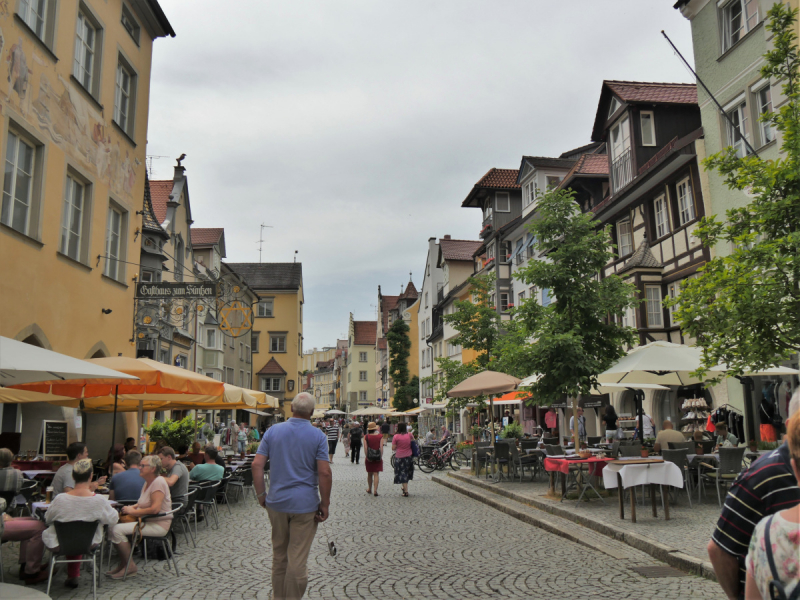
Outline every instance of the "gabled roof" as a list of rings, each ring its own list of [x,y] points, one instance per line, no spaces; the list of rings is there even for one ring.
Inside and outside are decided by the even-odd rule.
[[[522,178],[535,169],[570,169],[575,163],[575,159],[554,158],[544,157],[523,156],[518,174],[518,183]],[[531,168],[526,169],[526,166]]]
[[[302,263],[224,263],[231,269],[243,277],[252,289],[257,290],[298,290],[302,285]]]
[[[604,140],[605,126],[609,119],[609,109],[612,96],[625,104],[697,105],[697,91],[696,84],[680,83],[633,82],[628,81],[604,80],[602,86],[593,128],[591,139],[597,142]]]
[[[562,153],[559,157],[563,159],[575,159],[579,158],[583,154],[593,153],[601,144],[597,142],[591,142],[587,144],[582,146]]]
[[[157,218],[154,209],[152,201],[151,190],[147,176],[146,174],[146,183],[144,193],[143,216],[143,228],[144,230],[167,235],[166,231],[161,227],[160,222]],[[166,214],[166,204],[164,210]]]
[[[463,240],[443,239],[439,239],[439,246],[441,259],[455,261],[472,261],[474,252],[483,243],[480,241]]]
[[[362,345],[375,346],[377,335],[377,321],[354,321],[354,338],[353,345]]]
[[[211,246],[219,243],[224,233],[224,228],[193,228],[191,230],[191,242],[194,247]]]
[[[608,158],[607,154],[583,154],[573,167],[565,176],[559,186],[560,189],[566,189],[574,179],[582,177],[607,178],[609,173]]]
[[[518,169],[504,169],[492,168],[475,184],[468,195],[462,203],[462,207],[473,206],[470,203],[478,191],[490,189],[495,190],[517,190],[521,188],[517,182],[519,173]]]
[[[281,366],[273,356],[266,364],[257,374],[262,375],[286,375],[287,373]]]
[[[402,299],[417,299],[419,296],[418,292],[415,286],[412,281],[409,281],[404,292],[397,298]]]
[[[167,204],[169,201],[169,196],[172,192],[173,188],[173,180],[150,180],[150,193],[153,205],[155,217],[160,224],[166,219],[167,209]]]

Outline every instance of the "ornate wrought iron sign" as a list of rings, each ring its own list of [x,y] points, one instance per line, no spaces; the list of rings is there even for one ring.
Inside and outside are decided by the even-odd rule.
[[[136,287],[136,298],[145,299],[209,299],[216,298],[217,294],[217,287],[214,283],[164,282],[158,283],[139,283]]]

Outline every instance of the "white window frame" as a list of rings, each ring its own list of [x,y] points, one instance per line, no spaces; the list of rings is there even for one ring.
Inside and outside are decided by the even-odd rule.
[[[366,352],[359,352],[359,362],[368,362],[368,353]]]
[[[283,353],[287,352],[286,347],[286,334],[276,334],[270,333],[270,353]],[[277,341],[277,349],[275,349],[274,341]],[[282,342],[282,350],[281,347],[281,340]]]
[[[368,381],[368,372],[366,371],[359,371],[359,381],[364,382]]]
[[[48,0],[19,0],[18,14],[28,27],[44,42],[46,39],[49,25],[48,16]]]
[[[749,150],[745,141],[749,142],[748,126],[747,103],[743,93],[735,100],[723,109],[728,118],[724,119],[727,145],[734,148],[738,157],[743,157],[747,155]]]
[[[526,292],[524,290],[517,293],[517,306],[521,306],[524,301],[526,296]]]
[[[121,277],[120,273],[124,271],[121,261],[125,259],[124,251],[125,215],[123,211],[110,203],[107,219],[106,236],[106,260],[104,274],[108,277],[115,280],[120,281]],[[118,230],[114,231],[115,221],[118,221]]]
[[[367,402],[368,400],[367,395],[367,391],[360,391],[359,394],[359,402]]]
[[[208,349],[217,349],[217,331],[211,327],[206,330],[206,343],[205,347]]]
[[[612,183],[614,192],[622,188],[632,181],[634,175],[633,173],[632,156],[629,156],[627,165],[624,165],[620,170],[623,174],[618,178],[614,177],[613,172],[613,166],[626,152],[631,153],[631,127],[630,120],[627,114],[618,120],[616,124],[610,129],[608,146],[611,154],[612,174]],[[618,132],[618,141],[614,141],[615,132]]]
[[[542,288],[541,293],[542,300],[540,304],[544,307],[549,306],[552,302],[552,296],[549,288]]]
[[[34,207],[34,199],[36,170],[37,166],[36,162],[37,146],[30,139],[16,131],[9,131],[6,147],[6,178],[10,173],[11,181],[9,186],[5,186],[5,177],[2,199],[2,223],[24,234],[29,235],[31,215]],[[27,171],[19,166],[19,152],[21,145],[30,150],[30,164]],[[24,201],[19,200],[18,187],[27,176],[27,188]],[[24,210],[23,223],[16,223],[19,210]],[[11,190],[11,195],[6,192],[7,187]]]
[[[274,298],[269,298],[260,300],[257,305],[257,317],[274,317]]]
[[[643,146],[651,147],[657,145],[656,140],[656,133],[654,123],[654,111],[640,111],[639,115],[640,121],[640,127],[642,143]],[[645,115],[649,116],[649,125],[647,128],[649,131],[650,142],[649,143],[645,141]]]
[[[663,328],[664,324],[663,319],[663,312],[662,293],[660,285],[646,285],[645,288],[647,323],[648,328]]]
[[[632,307],[628,307],[623,311],[621,319],[621,325],[624,327],[630,327],[637,328],[636,319],[636,310]]]
[[[495,208],[496,212],[501,213],[499,212],[506,213],[511,212],[510,194],[507,192],[497,192],[495,195]],[[505,208],[501,208],[501,200],[504,200]]]
[[[495,243],[493,240],[487,247],[487,261],[494,259],[495,259]],[[427,302],[426,305],[427,307]]]
[[[134,137],[136,93],[137,75],[120,54],[117,65],[115,81],[114,121],[130,138]]]
[[[76,21],[76,29],[75,48],[73,64],[73,76],[80,82],[82,86],[94,96],[97,88],[97,69],[99,56],[98,49],[98,43],[101,39],[102,33],[95,21],[81,5]]]
[[[666,194],[663,194],[654,200],[653,205],[656,234],[656,240],[670,233],[669,207]]]
[[[760,116],[766,113],[773,112],[773,105],[771,95],[771,87],[768,80],[763,80],[751,88],[752,95],[754,96],[759,118],[759,128],[760,142],[762,146],[767,144],[775,140],[775,132],[773,127],[770,123],[761,121]]]
[[[140,34],[141,28],[139,24],[128,7],[123,3],[122,8],[120,21],[124,29],[126,30],[137,45],[139,44]]]
[[[87,203],[86,184],[68,174],[64,192],[64,199],[62,209],[62,216],[60,246],[60,252],[76,261],[86,262],[83,250],[84,239],[83,234],[88,208]]]
[[[560,184],[563,179],[563,177],[556,175],[549,175],[545,177],[546,183],[546,187],[548,190],[557,188]]]
[[[690,177],[687,176],[676,184],[676,193],[678,201],[679,215],[679,221],[681,226],[694,220],[696,216],[694,201]]]
[[[680,280],[667,284],[668,297],[672,300],[680,296],[681,283]],[[673,305],[668,308],[669,315],[670,325],[674,327],[678,325],[675,321],[674,316],[677,306]]]
[[[627,256],[633,252],[633,236],[630,216],[617,222],[616,227],[617,232],[618,254],[620,258]]]
[[[509,292],[500,292],[500,304],[501,312],[507,312],[509,303]]]
[[[759,0],[719,0],[718,6],[721,10],[722,38],[722,52],[724,53],[735,45],[750,31],[755,28],[759,21]],[[732,22],[732,16],[737,8],[742,22],[737,25]]]

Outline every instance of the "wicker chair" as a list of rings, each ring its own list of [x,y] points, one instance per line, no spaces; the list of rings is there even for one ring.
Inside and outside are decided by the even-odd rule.
[[[683,476],[684,484],[684,488],[687,492],[687,496],[689,500],[690,508],[692,507],[692,502],[691,497],[692,493],[691,486],[691,478],[689,472],[689,468],[686,456],[688,452],[686,448],[682,448],[680,449],[668,449],[662,450],[662,457],[664,461],[673,463],[680,468]]]
[[[706,470],[701,473],[701,480],[704,481],[714,482],[716,486],[719,506],[722,507],[720,487],[724,485],[731,486],[741,471],[744,454],[747,449],[745,446],[738,448],[720,448],[719,452],[720,456],[719,462],[719,466],[715,467],[706,463],[700,463]]]

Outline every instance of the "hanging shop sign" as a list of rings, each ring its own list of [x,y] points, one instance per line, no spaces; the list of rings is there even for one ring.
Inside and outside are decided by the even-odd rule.
[[[139,283],[136,287],[136,298],[161,299],[181,298],[202,299],[211,299],[217,296],[216,286],[212,283],[172,282],[161,282],[157,283]]]

